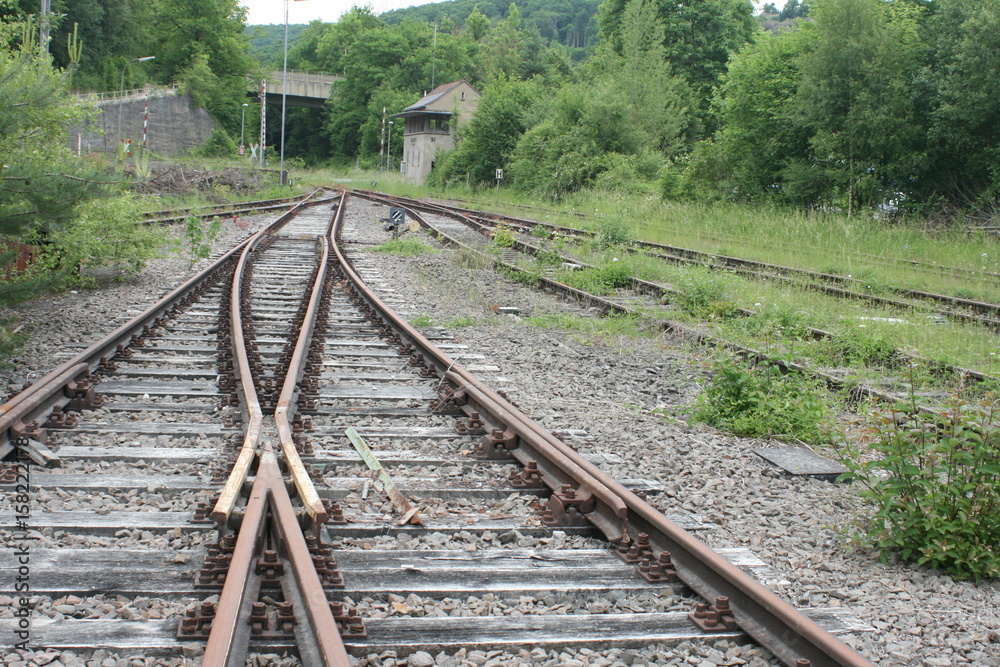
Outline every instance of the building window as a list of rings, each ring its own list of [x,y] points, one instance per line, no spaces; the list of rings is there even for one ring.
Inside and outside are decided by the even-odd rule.
[[[460,94],[460,100],[463,101],[465,100],[465,93],[463,90]]]

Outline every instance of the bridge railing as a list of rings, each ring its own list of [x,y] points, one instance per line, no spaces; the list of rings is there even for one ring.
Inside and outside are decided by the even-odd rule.
[[[291,82],[310,83],[331,84],[336,81],[343,80],[344,76],[325,73],[295,70],[287,70],[288,80]],[[283,80],[283,70],[273,70],[268,79],[269,85],[271,82],[278,83]]]
[[[119,90],[104,92],[90,92],[78,91],[74,93],[80,102],[95,103],[110,101],[129,101],[141,99],[147,96],[154,97],[162,97],[176,95],[182,84],[176,83],[168,86],[152,86],[139,89]]]

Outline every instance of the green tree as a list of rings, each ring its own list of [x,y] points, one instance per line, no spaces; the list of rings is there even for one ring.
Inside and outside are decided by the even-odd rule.
[[[699,99],[699,109],[703,118],[709,117],[711,95],[714,87],[718,85],[730,56],[750,41],[758,28],[753,16],[753,7],[750,0],[657,0],[657,13],[663,22],[665,55],[676,73],[684,77]],[[608,43],[620,54],[624,53],[624,46],[622,28],[629,0],[604,0],[600,6],[598,23],[602,42]]]
[[[755,43],[733,57],[718,99],[719,117],[722,128],[714,140],[725,157],[725,175],[719,184],[729,195],[742,200],[756,200],[784,197],[783,176],[792,161],[808,159],[809,153],[809,130],[798,121],[796,96],[802,77],[799,66],[801,56],[811,47],[814,37],[812,26],[807,25],[795,30],[760,35]],[[719,179],[716,172],[700,171],[711,179]],[[703,182],[698,186],[712,190],[712,184]],[[704,150],[699,155],[706,157]],[[693,169],[689,175],[695,177]]]
[[[935,15],[928,21],[927,30],[931,61],[922,74],[923,92],[934,100],[930,108],[929,151],[935,161],[921,184],[926,197],[939,194],[959,203],[990,203],[1000,192],[1000,49],[1000,4],[997,0],[942,0]]]
[[[911,81],[922,60],[918,20],[921,9],[913,4],[889,4],[876,0],[825,0],[814,5],[815,45],[799,57],[802,79],[797,95],[797,121],[810,130],[811,160],[793,162],[786,171],[786,190],[793,199],[813,199],[818,189],[844,196],[849,213],[858,205],[873,205],[885,199],[890,192],[903,190],[924,169],[922,143],[924,134],[913,99]]]
[[[257,68],[248,51],[245,30],[246,9],[236,0],[154,0],[143,7],[146,30],[145,40],[156,59],[149,64],[162,82],[170,82],[194,76],[203,84],[204,106],[230,135],[240,132],[240,103],[246,95],[246,77]],[[204,66],[212,73],[207,77]]]
[[[437,182],[446,182],[450,180],[464,180],[467,173],[473,182],[491,181],[494,177],[494,169],[505,167],[520,138],[532,124],[532,113],[539,96],[538,86],[534,83],[507,79],[498,79],[485,89],[474,117],[467,123],[464,135],[458,147],[443,158],[434,175]]]
[[[465,27],[469,32],[473,41],[480,41],[488,33],[492,26],[491,21],[479,11],[478,4],[465,19]]]

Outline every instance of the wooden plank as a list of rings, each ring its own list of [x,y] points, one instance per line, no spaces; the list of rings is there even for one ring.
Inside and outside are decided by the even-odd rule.
[[[31,578],[32,595],[81,596],[100,594],[159,597],[200,596],[194,587],[195,576],[203,561],[203,553],[192,551],[170,551],[108,548],[104,549],[41,549],[32,551]],[[13,577],[7,577],[8,581],[0,582],[0,595],[11,595],[15,592]],[[13,551],[4,549],[5,554],[0,555],[1,569],[13,568]]]
[[[188,381],[165,382],[155,381],[134,382],[113,380],[105,380],[97,385],[99,393],[106,394],[148,396],[193,396],[197,397],[222,395],[215,383]]]
[[[319,394],[320,398],[329,398],[345,400],[357,399],[372,400],[431,400],[437,398],[437,393],[431,386],[399,386],[391,387],[363,385],[327,385],[320,388]]]
[[[220,437],[236,433],[242,433],[243,429],[224,426],[220,424],[183,422],[143,422],[133,421],[110,423],[88,422],[77,423],[73,428],[64,432],[137,434],[160,435],[187,435]]]
[[[55,512],[42,511],[32,513],[32,525],[49,528],[55,531],[61,530],[78,534],[103,535],[112,535],[124,529],[148,531],[157,533],[178,529],[193,532],[201,532],[214,529],[214,525],[191,523],[192,512],[156,512],[150,511],[128,512],[109,512],[105,514],[98,514],[93,511],[77,511]],[[0,525],[15,525],[13,512],[0,511]]]
[[[484,650],[514,650],[536,646],[544,648],[614,646],[624,648],[636,648],[660,643],[673,645],[686,641],[700,644],[725,639],[743,642],[747,638],[741,633],[721,633],[705,636],[688,621],[686,611],[642,614],[599,614],[451,617],[405,617],[365,620],[369,636],[362,640],[346,640],[345,644],[352,654],[359,656],[391,649],[400,657],[422,650],[434,654],[440,651],[454,652],[460,648]],[[115,651],[126,657],[177,654],[185,647],[202,646],[199,642],[182,641],[175,638],[176,619],[157,621],[122,621],[36,618],[32,618],[32,646],[69,650],[96,648]],[[830,632],[837,634],[855,630],[845,625],[838,610],[805,610],[807,615]],[[17,624],[16,619],[0,619],[0,633],[12,636]],[[268,653],[290,647],[292,641],[267,639]]]
[[[124,491],[135,489],[143,491],[154,488],[158,491],[171,491],[175,492],[206,489],[208,482],[199,477],[183,475],[131,475],[125,476],[88,473],[84,474],[57,474],[33,473],[32,482],[37,488],[70,490],[101,489]]]

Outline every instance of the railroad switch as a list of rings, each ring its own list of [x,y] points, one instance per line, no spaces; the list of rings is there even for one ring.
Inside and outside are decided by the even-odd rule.
[[[697,605],[695,611],[688,614],[689,619],[704,632],[713,633],[731,632],[738,629],[738,625],[729,606],[729,598],[725,596],[718,596],[715,604],[710,606],[703,603]]]
[[[476,443],[474,451],[476,457],[488,460],[508,460],[513,458],[510,451],[517,447],[517,437],[512,431],[499,428],[494,428],[490,434],[484,434],[482,439]],[[518,473],[513,473],[510,478],[513,484],[514,477]],[[477,412],[472,414],[478,416]],[[458,430],[458,423],[455,428]]]
[[[654,554],[651,546],[649,543],[649,536],[645,533],[639,533],[634,543],[626,534],[619,542],[616,551],[616,555],[627,564],[634,565],[639,565],[643,560],[654,561]]]

